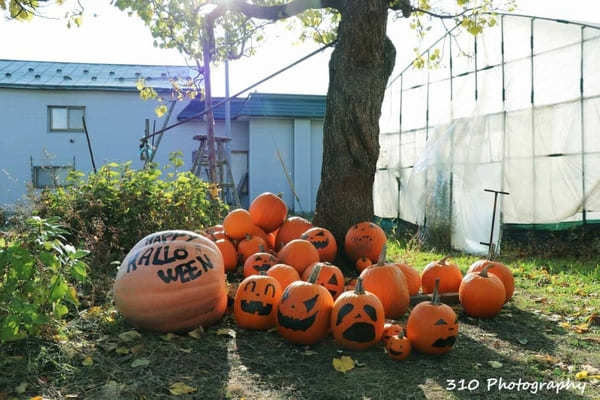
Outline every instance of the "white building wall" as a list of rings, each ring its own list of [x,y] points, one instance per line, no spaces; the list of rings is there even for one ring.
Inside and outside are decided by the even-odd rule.
[[[323,120],[313,120],[311,123],[311,150],[310,155],[311,197],[311,209],[313,212],[316,208],[316,201],[318,189],[320,184],[323,147]]]

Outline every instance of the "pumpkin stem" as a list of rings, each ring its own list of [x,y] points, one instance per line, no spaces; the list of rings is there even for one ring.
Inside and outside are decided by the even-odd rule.
[[[354,292],[355,294],[360,295],[365,294],[365,291],[363,287],[363,279],[362,277],[358,277],[355,287]]]
[[[267,276],[268,274],[267,275],[266,271],[262,270],[260,272],[259,270],[259,275],[263,276]]]
[[[319,275],[322,265],[321,263],[316,263],[313,268],[309,277],[308,280],[309,283],[315,284]]]
[[[479,274],[481,277],[488,278],[488,269],[492,267],[492,264],[488,264],[481,270]]]
[[[403,327],[399,333],[398,332],[398,336],[401,340],[402,339],[405,337],[404,331],[404,328]]]
[[[431,302],[433,305],[437,305],[441,304],[440,300],[439,291],[439,287],[440,279],[438,278],[436,278]]]
[[[277,198],[278,196],[281,200],[283,198],[283,194],[284,193],[281,192],[277,193]]]
[[[245,236],[245,240],[250,240],[251,239],[251,235],[247,233]]]
[[[261,244],[260,243],[258,247],[260,252],[265,252],[265,247]]]
[[[379,266],[380,266],[384,265],[386,257],[387,249],[387,244],[384,244],[380,254],[379,257],[378,261],[376,265]]]

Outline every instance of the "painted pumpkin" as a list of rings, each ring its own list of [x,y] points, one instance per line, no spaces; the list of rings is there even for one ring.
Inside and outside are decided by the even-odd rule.
[[[440,278],[439,291],[441,293],[451,293],[458,292],[463,277],[460,270],[456,264],[447,261],[449,257],[445,257],[438,261],[429,263],[422,272],[421,277],[421,286],[424,293],[432,293],[436,279]]]
[[[113,288],[116,308],[128,322],[139,328],[162,332],[179,331],[193,328],[199,325],[207,326],[220,320],[227,306],[227,289],[222,255],[215,243],[203,236],[190,231],[165,231],[151,234],[140,240],[127,255],[119,268]]]
[[[406,327],[406,334],[411,343],[412,347],[423,353],[430,354],[443,354],[449,352],[455,343],[458,333],[459,326],[457,317],[452,308],[447,305],[440,302],[438,289],[439,283],[439,277],[434,286],[432,301],[419,303],[413,309],[409,316]]]
[[[312,224],[307,220],[301,217],[296,216],[287,219],[280,227],[277,233],[275,245],[275,250],[279,251],[284,245],[291,241],[295,239],[299,239],[303,233],[312,228]]]
[[[408,264],[401,263],[397,263],[396,266],[401,270],[404,275],[406,279],[410,297],[419,293],[421,286],[421,278],[419,272]]]
[[[302,234],[300,238],[308,241],[312,243],[319,253],[320,261],[327,262],[333,262],[337,254],[338,247],[335,239],[332,233],[328,229],[317,227],[313,227]]]
[[[398,324],[392,323],[385,323],[383,332],[382,339],[384,343],[392,337],[404,332],[404,330],[402,326]]]
[[[297,271],[294,267],[284,264],[275,264],[267,270],[267,275],[271,276],[277,279],[283,289],[293,282],[301,279]]]
[[[248,329],[263,330],[271,328],[276,325],[277,308],[281,297],[282,292],[280,284],[275,278],[264,275],[253,275],[244,279],[240,284],[236,292],[234,304],[234,317],[238,325]]]
[[[223,222],[223,227],[226,235],[233,239],[239,240],[244,239],[246,235],[250,234],[253,228],[254,228],[254,224],[250,215],[247,210],[239,208],[241,209],[235,209],[228,213]]]
[[[385,313],[383,307],[377,296],[364,290],[361,277],[359,278],[354,291],[345,292],[341,294],[334,304],[331,321],[331,330],[336,342],[343,347],[355,350],[363,350],[375,344],[380,341],[384,329]]]
[[[379,298],[383,305],[385,312],[387,318],[396,319],[400,318],[407,311],[410,299],[406,280],[403,273],[393,264],[388,264],[384,263],[385,255],[385,246],[378,263],[367,267],[360,275],[363,279],[363,283],[365,290],[373,293]]]
[[[225,270],[227,272],[232,272],[236,270],[238,263],[238,256],[237,251],[235,247],[231,241],[227,239],[220,239],[215,242],[220,251],[223,257]]]
[[[336,266],[327,262],[317,262],[305,269],[302,275],[302,280],[307,280],[313,270],[317,265],[320,266],[320,272],[315,282],[325,287],[330,293],[335,300],[344,290],[344,285],[345,279],[341,270]]]
[[[362,222],[352,226],[347,232],[345,237],[344,248],[348,258],[354,262],[361,257],[366,257],[372,260],[378,260],[380,254],[387,239],[385,233],[382,228],[375,224],[370,222]]]
[[[322,286],[316,283],[319,270],[318,266],[313,272],[308,282],[298,281],[291,283],[283,292],[278,310],[277,325],[278,332],[285,338],[291,342],[308,345],[314,344],[326,337],[330,328],[330,318],[334,302],[330,293]]]
[[[279,251],[278,256],[282,263],[293,266],[297,270],[300,275],[312,264],[319,261],[319,254],[315,247],[308,241],[301,239],[294,239],[288,243]]]
[[[247,277],[253,275],[258,275],[262,272],[265,272],[274,265],[278,263],[278,259],[273,255],[269,253],[263,252],[257,252],[248,257],[244,263],[243,272],[244,276]]]
[[[249,212],[255,225],[261,228],[266,232],[272,232],[281,226],[284,222],[287,216],[287,207],[284,201],[278,196],[269,192],[265,192],[255,198],[250,205]]]
[[[357,272],[361,272],[369,266],[373,264],[373,263],[368,257],[364,257],[364,256],[358,258],[355,263],[356,269],[359,271]]]
[[[411,343],[409,339],[401,332],[397,335],[392,336],[389,340],[385,342],[385,346],[387,353],[389,357],[395,360],[403,360],[407,358],[410,354],[411,350]]]
[[[264,252],[267,245],[263,239],[258,236],[254,236],[246,235],[246,237],[238,243],[237,250],[242,263],[243,263],[252,255],[259,252]]]
[[[490,263],[483,268],[480,272],[472,272],[467,274],[460,285],[459,292],[459,300],[467,314],[473,317],[488,318],[492,317],[499,313],[505,301],[506,296],[505,287],[499,277],[489,272],[493,265]]]
[[[491,265],[488,272],[497,276],[503,283],[505,288],[506,294],[505,303],[509,301],[512,297],[514,292],[514,277],[511,270],[506,266],[500,262],[485,260],[479,260],[472,264],[467,273],[478,272],[488,265]]]

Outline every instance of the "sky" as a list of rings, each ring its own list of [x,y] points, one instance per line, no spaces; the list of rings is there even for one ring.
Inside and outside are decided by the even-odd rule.
[[[7,59],[135,64],[186,65],[186,59],[175,50],[153,48],[153,39],[147,27],[135,16],[131,17],[110,5],[110,0],[84,1],[86,14],[81,28],[67,28],[65,20],[36,19],[32,22],[24,22],[0,20],[0,59]],[[268,28],[265,41],[254,56],[230,62],[230,80],[231,94],[239,91],[318,48],[316,43],[297,43],[297,34],[287,31],[283,26],[275,25]],[[286,72],[254,89],[260,92],[276,93],[326,94],[328,81],[328,61],[332,50],[328,49]],[[600,23],[600,0],[517,0],[519,13],[589,22]],[[411,61],[413,50],[419,43],[404,19],[389,23],[388,34],[396,46],[398,56],[396,66],[403,67]],[[223,65],[214,67],[212,74],[213,96],[223,96],[225,89]],[[430,38],[435,39],[433,33]]]

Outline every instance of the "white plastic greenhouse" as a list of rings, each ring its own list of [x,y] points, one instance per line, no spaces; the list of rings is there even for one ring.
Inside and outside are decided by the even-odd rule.
[[[423,54],[424,59],[438,47],[442,58],[439,68],[419,70],[409,66],[390,80],[382,109],[380,145],[381,149],[374,189],[375,215],[385,218],[397,218],[425,227],[425,231],[446,231],[451,247],[475,253],[486,253],[489,248],[479,242],[489,242],[494,195],[483,189],[501,190],[511,194],[499,196],[493,244],[499,245],[501,226],[555,229],[575,225],[600,222],[600,25],[511,14],[500,14],[497,25],[476,37],[457,29],[445,35]]]

